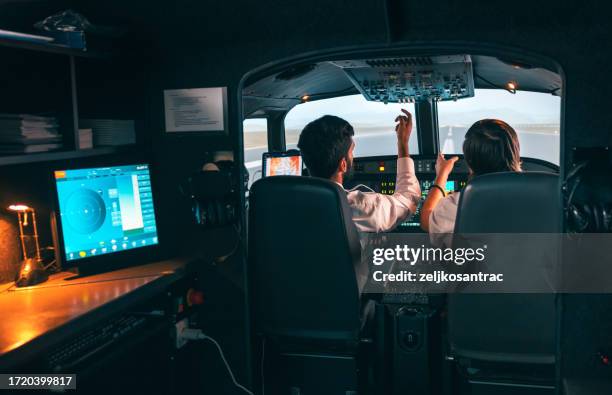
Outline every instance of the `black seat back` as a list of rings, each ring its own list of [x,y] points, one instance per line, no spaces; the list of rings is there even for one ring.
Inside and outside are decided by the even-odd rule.
[[[346,193],[339,185],[326,180],[308,177],[279,176],[262,179],[253,184],[249,197],[249,270],[252,316],[257,332],[268,337],[290,338],[300,341],[327,341],[358,342],[360,327],[360,297],[354,268],[359,266],[361,252],[359,239],[346,198]]]
[[[448,302],[448,320],[449,340],[452,352],[456,356],[475,360],[514,363],[550,364],[555,362],[556,298],[554,294],[450,294]],[[523,173],[495,173],[474,178],[461,193],[454,234],[481,233],[561,233],[561,203],[559,179],[556,174],[541,172]],[[504,262],[504,264],[516,264],[516,262]]]
[[[501,172],[475,177],[464,189],[461,193],[455,229],[455,233],[557,233],[561,231],[561,195],[558,175],[546,172]]]

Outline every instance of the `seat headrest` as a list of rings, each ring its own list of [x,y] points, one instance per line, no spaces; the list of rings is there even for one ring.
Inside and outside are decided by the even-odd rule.
[[[561,231],[561,193],[558,175],[546,172],[501,172],[479,176],[470,181],[461,193],[455,226],[455,233],[557,233]]]
[[[254,183],[251,189],[250,196],[251,203],[257,202],[258,210],[266,215],[269,223],[278,220],[283,220],[288,228],[293,224],[299,224],[301,236],[308,237],[317,227],[321,232],[321,218],[325,218],[325,222],[330,226],[334,225],[343,231],[341,236],[349,244],[351,254],[356,260],[360,260],[361,252],[358,233],[352,219],[352,212],[346,197],[346,191],[338,184],[329,180],[315,177],[276,176],[263,178]]]
[[[346,195],[346,192],[337,184],[329,180],[316,177],[284,176],[275,176],[271,177],[264,177],[255,182],[250,191],[255,194],[262,193],[267,193],[271,191],[274,193],[289,194],[293,193],[298,189],[306,193],[329,193],[336,195]],[[331,194],[327,198],[331,198]]]

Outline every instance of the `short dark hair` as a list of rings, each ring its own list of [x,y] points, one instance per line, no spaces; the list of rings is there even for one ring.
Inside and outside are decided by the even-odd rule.
[[[307,124],[301,133],[299,138],[298,147],[301,151],[304,162],[310,173],[313,176],[324,178],[330,178],[337,170],[341,159],[347,157],[350,148],[352,143],[352,137],[354,133],[353,127],[344,119],[330,115],[326,115]]]
[[[489,173],[511,171],[521,171],[520,148],[518,137],[514,129],[504,121],[493,119],[483,119],[473,124],[466,133],[463,145],[464,156],[467,164],[475,175],[480,175]]]

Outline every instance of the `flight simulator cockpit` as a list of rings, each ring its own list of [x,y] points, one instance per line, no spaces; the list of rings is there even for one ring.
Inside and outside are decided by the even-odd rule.
[[[375,292],[362,294],[361,300],[375,300],[373,318],[380,337],[357,339],[338,330],[351,327],[347,322],[353,301],[341,299],[352,292],[344,281],[353,269],[341,275],[343,261],[352,262],[357,280],[356,290],[368,289],[367,276],[351,254],[343,256],[342,245],[367,251],[366,245],[382,245],[389,240],[402,240],[425,247],[430,242],[421,225],[421,208],[435,181],[438,154],[459,157],[444,185],[435,185],[446,195],[460,192],[484,210],[492,209],[491,202],[479,203],[472,190],[482,184],[476,181],[470,190],[473,177],[463,155],[463,140],[470,125],[482,119],[500,119],[513,126],[519,138],[524,183],[501,179],[498,187],[517,202],[532,199],[520,217],[508,218],[507,200],[499,199],[499,209],[472,220],[459,219],[455,229],[486,229],[490,232],[503,232],[504,223],[529,228],[530,216],[541,200],[546,207],[540,211],[542,230],[554,232],[560,210],[554,205],[560,152],[562,80],[555,63],[521,57],[448,51],[443,53],[359,53],[331,58],[285,62],[253,72],[243,81],[244,159],[250,178],[249,204],[251,257],[254,327],[264,345],[272,342],[269,367],[289,381],[275,380],[281,394],[284,386],[316,391],[316,385],[292,375],[297,373],[320,374],[319,369],[343,369],[340,362],[332,362],[337,353],[329,350],[331,361],[321,361],[318,369],[310,363],[317,359],[311,351],[339,341],[373,342],[384,357],[379,375],[389,393],[443,393],[439,383],[431,374],[432,369],[439,373],[454,363],[449,374],[462,376],[467,393],[484,393],[519,386],[525,394],[552,393],[551,374],[554,368],[550,338],[554,333],[554,297],[542,297],[475,295],[471,300],[417,289],[402,291],[389,281]],[[399,163],[395,122],[403,109],[412,113],[413,128],[408,147],[422,194],[415,211],[386,235],[365,236],[366,244],[355,244],[345,207],[332,211],[348,190],[392,195],[395,191]],[[286,158],[295,155],[301,131],[310,122],[325,115],[335,115],[349,122],[354,130],[354,154],[350,176],[343,178],[343,190],[309,175],[306,167],[299,181],[299,171],[275,173],[282,177],[270,177],[270,157]],[[527,305],[518,315],[539,315],[540,319],[529,323],[529,336],[540,336],[535,350],[522,350],[512,337],[513,323],[495,313]],[[292,282],[292,278],[313,278],[315,269],[339,277],[335,280],[318,279],[316,297],[306,285]],[[311,308],[299,295],[307,295],[322,311],[310,315],[317,318],[308,323],[286,312],[290,305],[308,315]],[[491,339],[477,339],[470,335],[470,324],[492,331]],[[297,230],[291,234],[276,231],[291,218]],[[499,227],[475,225],[490,216]],[[548,194],[527,192],[548,185]],[[482,316],[472,317],[475,305],[482,306]],[[312,344],[314,348],[306,353],[299,343]],[[535,369],[538,374],[523,376],[523,369]],[[515,357],[504,350],[518,346]],[[335,384],[351,386],[339,378]],[[548,362],[531,363],[539,357]],[[286,256],[294,256],[288,267]],[[383,273],[391,273],[397,262]],[[349,347],[345,352],[349,355],[356,350]],[[411,370],[410,378],[400,373]],[[318,215],[326,221],[317,222]]]
[[[394,193],[395,173],[395,134],[392,122],[402,108],[408,109],[415,118],[413,135],[410,140],[410,151],[424,199],[435,177],[435,161],[438,153],[462,156],[463,137],[471,124],[480,119],[495,118],[505,120],[517,130],[521,147],[523,170],[558,172],[560,150],[561,78],[552,65],[532,63],[526,60],[463,53],[459,54],[416,56],[412,55],[376,56],[302,63],[260,77],[250,76],[243,91],[245,160],[252,182],[260,177],[262,155],[267,152],[281,153],[296,148],[300,132],[307,123],[328,113],[347,120],[355,129],[355,157],[352,177],[344,183],[347,190],[357,188],[388,194]],[[446,186],[448,192],[460,191],[467,184],[469,172],[465,163],[459,159]],[[419,210],[394,232],[420,232]]]

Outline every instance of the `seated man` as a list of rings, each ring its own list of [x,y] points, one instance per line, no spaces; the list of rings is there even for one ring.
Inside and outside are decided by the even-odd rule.
[[[415,175],[414,164],[409,156],[408,142],[412,129],[412,118],[409,112],[402,110],[404,114],[396,117],[396,128],[398,149],[397,172],[395,191],[393,195],[385,195],[373,192],[347,191],[347,199],[353,213],[353,220],[358,230],[362,232],[383,232],[391,230],[415,212],[421,193],[419,183]],[[345,120],[331,115],[327,115],[308,123],[301,133],[298,144],[305,164],[312,176],[328,179],[337,183],[342,186],[344,180],[350,175],[355,144],[352,137],[354,133],[353,127]]]

